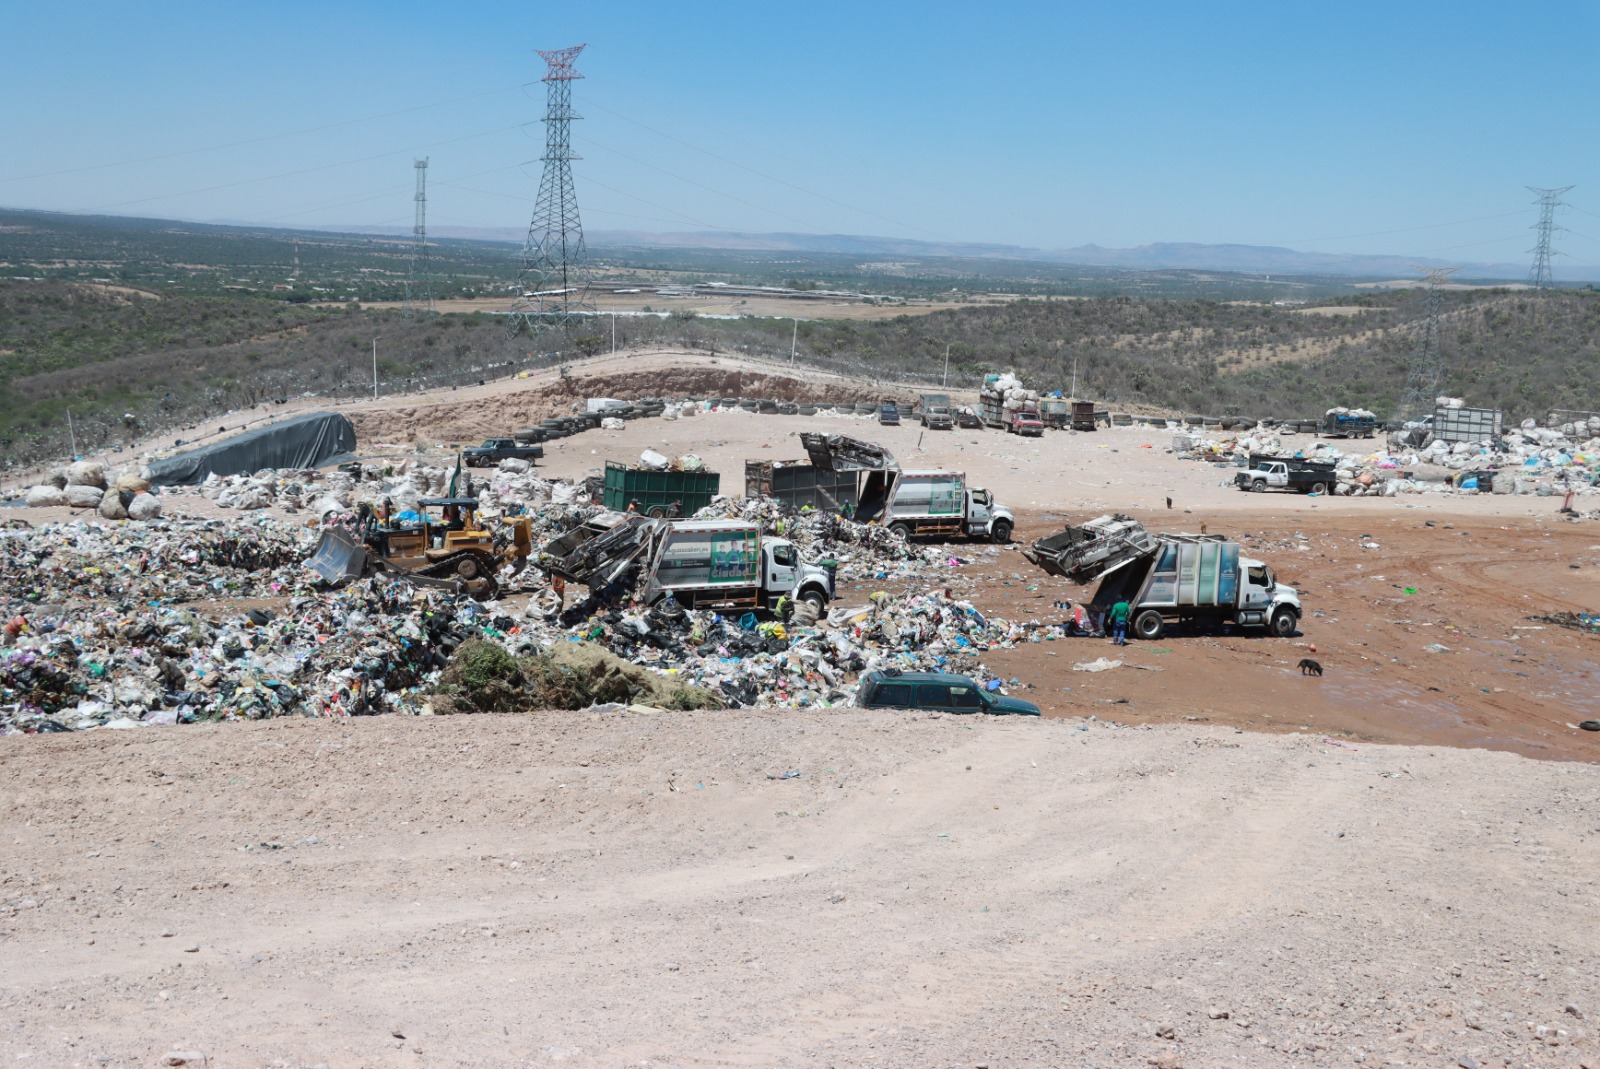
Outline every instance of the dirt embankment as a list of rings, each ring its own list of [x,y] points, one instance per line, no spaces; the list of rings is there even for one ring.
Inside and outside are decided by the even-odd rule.
[[[1399,748],[1249,734],[1216,727],[1117,728],[1089,721],[928,718],[902,712],[563,714],[259,723],[0,740],[8,841],[0,866],[0,1052],[11,1065],[157,1065],[167,1051],[203,1051],[212,1066],[387,1067],[576,1066],[1578,1065],[1594,1063],[1600,953],[1593,874],[1600,860],[1593,768],[1478,751]]]

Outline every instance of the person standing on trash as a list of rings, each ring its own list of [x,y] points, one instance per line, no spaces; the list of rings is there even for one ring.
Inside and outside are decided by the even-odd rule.
[[[1126,635],[1129,617],[1131,613],[1131,607],[1125,596],[1119,598],[1110,610],[1110,617],[1113,627],[1113,641],[1115,645],[1126,646]]]

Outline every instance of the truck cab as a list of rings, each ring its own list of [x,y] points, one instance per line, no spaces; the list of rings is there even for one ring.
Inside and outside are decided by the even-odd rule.
[[[796,544],[784,539],[770,538],[763,541],[762,562],[762,588],[766,595],[769,608],[774,607],[780,597],[786,596],[796,601],[813,599],[820,594],[819,608],[834,597],[834,574],[826,568],[804,562]]]
[[[980,488],[965,491],[967,532],[971,537],[987,538],[997,543],[1008,542],[1015,525],[1013,514],[1010,509],[998,503],[990,491]]]
[[[1273,570],[1262,561],[1240,557],[1241,576],[1238,610],[1235,621],[1242,626],[1264,626],[1280,638],[1292,635],[1303,610],[1296,588],[1277,582]]]

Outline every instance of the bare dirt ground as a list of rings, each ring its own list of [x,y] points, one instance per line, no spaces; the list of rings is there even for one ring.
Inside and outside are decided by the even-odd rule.
[[[635,422],[550,443],[544,471],[576,477],[647,448],[701,454],[739,494],[745,458],[799,458],[798,429],[838,430],[885,443],[906,467],[956,467],[1017,510],[1022,540],[1104,511],[1130,511],[1155,528],[1227,532],[1302,592],[1308,614],[1294,640],[1197,633],[1116,649],[1094,638],[1042,641],[984,655],[1046,718],[1006,721],[858,712],[544,713],[494,717],[271,722],[0,739],[5,845],[0,860],[0,1060],[34,1066],[155,1066],[168,1051],[203,1050],[213,1066],[1145,1066],[1280,1065],[1599,1066],[1595,930],[1600,737],[1572,725],[1599,716],[1597,638],[1528,619],[1538,612],[1592,610],[1600,596],[1600,528],[1558,518],[1552,498],[1436,495],[1363,500],[1243,494],[1225,486],[1226,472],[1166,454],[1167,433],[1129,429],[1024,440],[989,431],[924,432],[859,421],[728,413]],[[438,443],[508,431],[525,414],[676,375],[654,393],[723,391],[692,384],[739,373],[737,393],[885,389],[769,367],[677,354],[631,354],[583,368],[575,384],[547,376],[348,406],[368,455],[453,455]],[[1012,548],[955,544],[948,564],[912,578],[862,578],[842,594],[948,585],[994,616],[1049,623],[1089,592],[1042,576]],[[202,498],[175,496],[174,513],[217,514]],[[1071,670],[1105,655],[1125,663],[1102,674]],[[1296,672],[1305,655],[1326,666],[1320,680]]]
[[[8,817],[0,879],[1,1051],[11,1065],[152,1066],[170,1051],[202,1051],[214,1066],[707,1066],[1578,1065],[1595,1059],[1597,804],[1592,767],[1479,751],[1374,746],[1201,727],[1121,728],[1086,721],[931,719],[880,713],[544,714],[425,720],[296,721],[0,740]]]

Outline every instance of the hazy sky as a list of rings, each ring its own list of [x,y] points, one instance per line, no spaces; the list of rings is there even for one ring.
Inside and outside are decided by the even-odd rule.
[[[410,224],[414,155],[431,157],[429,215],[432,225],[526,228],[542,164],[543,63],[533,51],[587,42],[575,88],[574,169],[585,226],[593,230],[731,230],[862,234],[1059,247],[1180,241],[1267,244],[1327,252],[1382,252],[1474,261],[1525,262],[1535,215],[1526,185],[1574,185],[1558,245],[1571,265],[1600,265],[1600,5],[1592,2],[1168,3],[919,2],[477,3],[8,2],[0,26],[6,48],[0,74],[0,206],[288,225]]]

